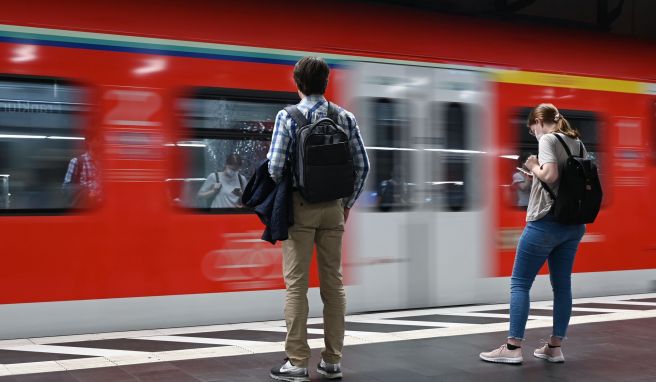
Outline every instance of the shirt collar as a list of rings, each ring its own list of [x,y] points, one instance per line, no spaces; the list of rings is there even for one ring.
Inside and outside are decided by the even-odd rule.
[[[321,102],[326,102],[326,98],[322,95],[309,95],[304,98],[301,102],[301,104],[308,105],[314,105]]]

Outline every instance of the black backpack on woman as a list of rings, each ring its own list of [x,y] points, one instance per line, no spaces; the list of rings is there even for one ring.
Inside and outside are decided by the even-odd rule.
[[[600,209],[603,196],[601,184],[599,179],[597,167],[592,160],[583,157],[584,150],[583,144],[579,141],[579,156],[573,156],[567,144],[558,134],[554,134],[566,151],[568,158],[560,176],[559,191],[557,197],[544,181],[540,182],[555,202],[552,208],[557,221],[564,224],[586,224],[593,223]]]

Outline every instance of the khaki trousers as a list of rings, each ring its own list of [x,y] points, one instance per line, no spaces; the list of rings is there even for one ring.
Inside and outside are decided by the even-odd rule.
[[[286,299],[284,311],[287,329],[287,334],[285,346],[286,354],[294,365],[300,367],[307,367],[311,352],[307,340],[308,301],[307,297],[310,265],[315,243],[317,250],[317,259],[320,282],[320,293],[324,306],[323,311],[325,346],[322,352],[323,359],[329,363],[337,363],[341,360],[344,337],[344,327],[346,302],[341,269],[341,250],[344,227],[344,211],[341,200],[318,203],[307,203],[298,192],[293,192],[294,225],[289,228],[289,239],[283,242],[283,271],[286,287]]]

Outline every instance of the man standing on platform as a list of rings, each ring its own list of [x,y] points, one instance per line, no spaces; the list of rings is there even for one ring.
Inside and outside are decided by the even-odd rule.
[[[276,117],[271,146],[268,154],[270,174],[274,181],[280,181],[285,166],[294,166],[299,159],[293,154],[296,143],[295,133],[306,124],[311,124],[328,117],[347,134],[347,155],[352,155],[353,182],[352,193],[344,198],[310,203],[296,190],[299,186],[298,179],[294,175],[293,209],[294,223],[289,229],[289,238],[283,242],[283,270],[286,287],[285,317],[287,328],[285,350],[288,358],[282,364],[271,369],[270,378],[285,381],[309,381],[308,364],[311,353],[307,340],[307,320],[309,308],[307,296],[310,264],[314,246],[316,243],[320,283],[320,292],[324,307],[323,311],[325,342],[321,360],[317,367],[317,373],[332,379],[342,378],[341,363],[344,334],[346,302],[341,269],[341,251],[344,226],[351,208],[362,191],[369,169],[369,162],[356,120],[352,113],[327,101],[324,96],[329,78],[329,67],[323,59],[318,57],[305,57],[296,63],[293,74],[301,102],[294,107],[281,110]]]

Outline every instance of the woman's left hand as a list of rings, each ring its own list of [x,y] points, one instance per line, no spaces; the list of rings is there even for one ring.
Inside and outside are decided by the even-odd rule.
[[[537,157],[534,155],[532,155],[528,157],[524,165],[526,169],[527,169],[532,172],[535,166],[539,166],[539,163]]]

